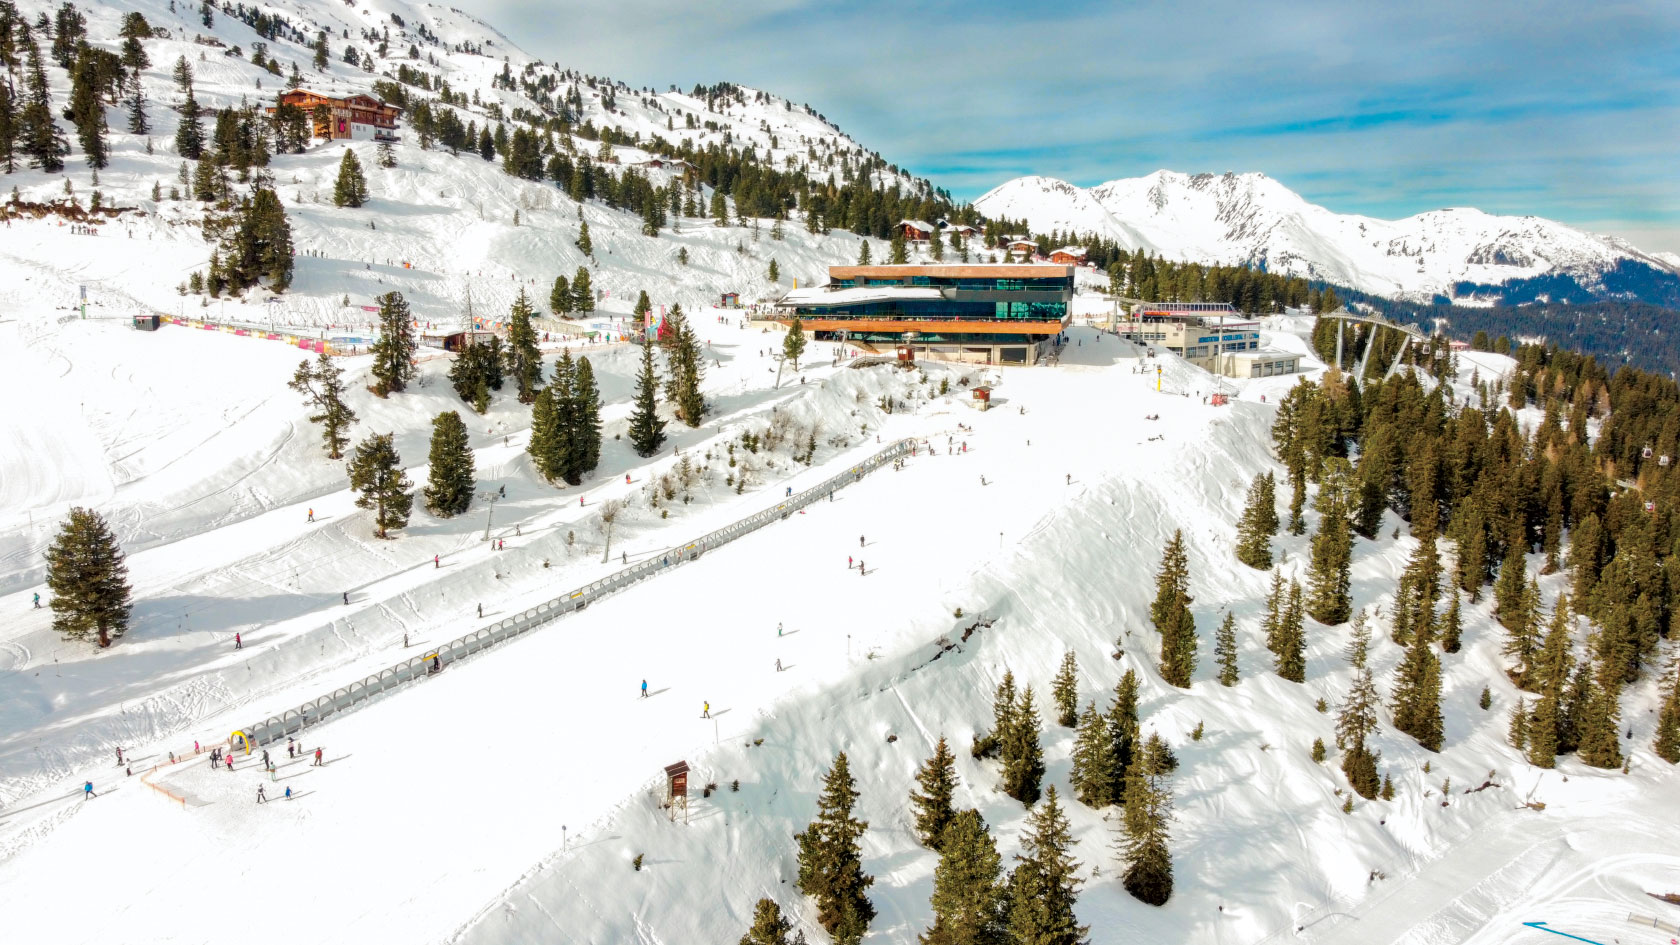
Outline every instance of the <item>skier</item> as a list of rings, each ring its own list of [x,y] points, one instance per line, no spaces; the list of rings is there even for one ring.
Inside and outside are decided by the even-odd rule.
[[[776,660],[776,672],[782,672],[783,670],[781,661],[778,657]]]
[[[625,479],[626,484],[631,484],[631,477],[629,473],[626,472]]]
[[[288,802],[292,797],[292,789],[289,785],[285,790],[285,798]]]
[[[116,757],[117,766],[122,766],[123,764],[122,748],[118,747],[115,749]]]
[[[409,647],[409,637],[406,632],[403,639],[403,645],[405,649]]]
[[[852,569],[855,563],[853,556],[848,556],[848,570]]]
[[[33,594],[33,605],[34,609],[40,609],[40,596],[38,592]]]
[[[864,536],[860,535],[860,547],[865,547],[865,541]]]
[[[783,624],[780,622],[778,622],[778,637],[783,636]],[[120,759],[120,752],[119,754],[119,761]]]
[[[440,568],[440,556],[435,554],[434,557],[434,569]]]
[[[859,559],[858,566],[860,576],[864,576],[866,572],[865,571],[864,563],[862,559]]]
[[[236,650],[242,649],[242,638],[241,634],[236,632]]]
[[[288,738],[288,758],[291,759],[295,758],[295,746],[291,738]]]
[[[1066,484],[1071,485],[1071,475],[1070,473],[1066,475]]]
[[[307,521],[312,523],[314,520],[314,516],[313,509],[309,508],[307,514]]]
[[[703,707],[702,718],[708,719],[710,718],[709,709],[709,701],[703,701]]]
[[[483,618],[482,605],[481,603],[477,605],[477,616],[480,618]]]
[[[344,606],[348,606],[348,593],[343,591],[342,597]]]
[[[91,781],[84,782],[84,800],[92,797],[96,797],[98,795],[93,791],[93,787]]]
[[[986,480],[983,474],[980,477],[981,486],[985,486],[987,484]]]
[[[319,747],[314,751],[314,760],[311,766],[323,766],[323,749]]]
[[[791,497],[792,491],[791,486],[786,487],[785,497]]]
[[[499,486],[500,497],[506,498],[505,485]]]
[[[436,673],[441,671],[441,667],[440,656],[434,655],[432,662],[431,672]]]
[[[262,760],[265,767],[270,767],[269,751],[265,749],[262,754]]]
[[[260,783],[256,792],[256,803],[261,804],[266,802],[265,789]]]
[[[648,698],[648,686],[647,682],[644,678],[641,683],[641,698]]]

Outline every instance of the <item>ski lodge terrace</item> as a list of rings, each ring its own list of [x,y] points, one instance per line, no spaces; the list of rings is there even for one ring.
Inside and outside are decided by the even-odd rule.
[[[828,285],[791,291],[776,303],[783,324],[798,316],[804,330],[818,340],[839,341],[884,352],[905,346],[926,359],[994,364],[1034,364],[1049,352],[1069,323],[1074,277],[1071,265],[895,265],[830,267]]]

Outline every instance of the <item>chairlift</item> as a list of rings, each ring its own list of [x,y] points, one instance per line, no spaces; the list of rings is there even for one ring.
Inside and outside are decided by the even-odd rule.
[[[1645,446],[1642,451],[1642,457],[1648,459],[1653,457],[1653,449],[1649,446]]]
[[[1659,467],[1667,467],[1670,463],[1670,458],[1668,454],[1664,454],[1659,457]]]

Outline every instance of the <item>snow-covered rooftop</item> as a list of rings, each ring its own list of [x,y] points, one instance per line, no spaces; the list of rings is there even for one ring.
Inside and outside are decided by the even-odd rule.
[[[873,286],[843,289],[831,289],[824,286],[789,291],[777,304],[784,306],[794,306],[806,304],[849,304],[892,299],[939,299],[943,297],[940,289],[932,287],[890,286]]]

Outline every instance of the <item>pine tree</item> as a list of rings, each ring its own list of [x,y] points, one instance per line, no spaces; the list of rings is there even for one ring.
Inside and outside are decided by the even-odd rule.
[[[769,280],[773,283],[779,282],[780,278],[780,273],[778,263],[776,259],[772,257],[769,262],[767,274]]]
[[[1039,799],[1044,769],[1039,737],[1040,720],[1034,705],[1032,686],[1027,686],[1022,692],[1020,700],[1012,713],[1008,729],[1000,734],[1000,752],[1003,765],[1003,791],[1029,807]]]
[[[1066,653],[1052,685],[1053,698],[1057,712],[1057,723],[1063,727],[1074,728],[1078,723],[1077,689],[1077,662],[1074,654],[1071,650]]]
[[[1188,593],[1189,573],[1181,530],[1176,532],[1164,550],[1160,570],[1157,577],[1157,593],[1151,608],[1152,622],[1161,636],[1160,671],[1168,684],[1189,689],[1196,662],[1197,641],[1194,620],[1188,605],[1194,600]]]
[[[1280,677],[1298,683],[1304,682],[1305,663],[1304,616],[1303,594],[1300,582],[1291,579],[1288,598],[1280,624],[1275,668]]]
[[[446,411],[438,414],[434,421],[430,448],[428,484],[424,492],[426,508],[437,517],[449,518],[466,512],[470,506],[476,484],[476,471],[467,428],[456,411]]]
[[[1538,636],[1538,614],[1541,593],[1536,580],[1525,587],[1514,603],[1508,604],[1508,611],[1499,618],[1508,628],[1502,652],[1517,664],[1506,672],[1520,688],[1531,688]]]
[[[532,424],[527,448],[537,472],[548,482],[552,483],[562,477],[565,432],[554,388],[550,385],[538,391],[532,407]]]
[[[132,72],[125,92],[128,108],[128,129],[131,134],[144,135],[149,134],[150,128],[146,112],[146,99],[143,86],[138,72]]]
[[[391,142],[382,140],[378,144],[376,150],[376,160],[377,166],[383,169],[389,169],[397,167],[397,161],[394,147]]]
[[[1653,745],[1656,754],[1670,764],[1680,764],[1680,661],[1676,661],[1672,670],[1667,692],[1659,714]]]
[[[1351,533],[1347,513],[1347,496],[1348,468],[1346,460],[1335,458],[1326,461],[1317,503],[1320,519],[1319,529],[1313,540],[1306,612],[1321,624],[1334,625],[1346,622],[1351,609],[1350,593]]]
[[[956,814],[941,838],[939,862],[934,873],[934,887],[931,899],[934,923],[919,939],[922,945],[1004,945],[1008,941],[1005,925],[1005,891],[1001,883],[1001,858],[981,816],[972,809]]]
[[[876,913],[865,892],[874,880],[862,871],[860,839],[869,825],[851,816],[859,795],[844,752],[840,752],[826,777],[816,819],[796,836],[799,848],[797,889],[816,901],[819,923],[832,935],[854,942],[859,940]]]
[[[353,150],[347,148],[340,163],[334,189],[333,200],[335,207],[361,207],[367,201],[369,194],[365,177],[360,163]]]
[[[1527,586],[1524,557],[1520,543],[1512,543],[1510,550],[1501,566],[1495,586],[1495,615],[1501,624],[1508,629],[1514,629],[1520,625],[1525,615],[1525,595]]]
[[[400,292],[393,291],[377,297],[380,305],[379,320],[380,337],[369,348],[373,358],[372,374],[377,382],[373,389],[380,398],[403,390],[416,373],[414,321],[408,304]]]
[[[1576,750],[1579,761],[1591,766],[1606,769],[1621,767],[1624,761],[1620,749],[1620,723],[1619,700],[1621,688],[1620,671],[1600,666],[1598,674],[1600,678],[1592,685],[1580,726],[1579,744]]]
[[[580,221],[579,237],[573,242],[579,251],[587,257],[593,258],[593,248],[587,221]],[[581,309],[587,311],[593,309],[589,309]]]
[[[1451,589],[1448,607],[1442,616],[1441,627],[1441,647],[1443,652],[1451,654],[1459,652],[1461,648],[1462,622],[1459,591],[1455,585]]]
[[[889,263],[893,265],[902,265],[907,263],[907,245],[902,230],[897,230],[891,239]]]
[[[1279,523],[1275,507],[1275,483],[1270,472],[1256,476],[1249,491],[1245,509],[1239,524],[1237,556],[1241,562],[1255,569],[1264,570],[1272,568],[1272,557],[1269,541],[1276,533]]]
[[[343,401],[344,387],[342,373],[323,348],[313,365],[306,359],[300,363],[289,386],[304,396],[305,403],[318,411],[309,417],[311,422],[323,424],[322,435],[329,459],[341,459],[343,450],[349,441],[347,428],[358,421],[356,415]]]
[[[574,301],[569,283],[564,275],[560,275],[555,278],[550,298],[550,311],[557,316],[569,314],[574,309]]]
[[[76,126],[76,139],[82,145],[82,155],[86,156],[88,165],[95,169],[111,164],[106,147],[106,125],[104,121],[104,107],[99,100],[99,69],[92,54],[92,47],[84,46],[71,70],[71,120]]]
[[[704,371],[698,339],[683,313],[680,305],[673,305],[667,319],[670,330],[668,397],[672,401],[677,418],[687,425],[696,428],[703,422],[705,403],[701,390]]]
[[[870,265],[871,261],[871,254],[868,239],[865,238],[860,241],[860,251],[857,265],[862,266]]]
[[[1343,752],[1342,768],[1355,792],[1367,799],[1373,798],[1381,785],[1376,766],[1381,756],[1368,750],[1367,743],[1376,730],[1379,700],[1369,668],[1365,662],[1365,644],[1369,641],[1362,610],[1354,623],[1355,637],[1350,660],[1355,668],[1348,695],[1339,711],[1336,727],[1336,743]]]
[[[1008,942],[1036,945],[1086,945],[1089,928],[1078,924],[1074,908],[1080,885],[1078,874],[1080,864],[1070,856],[1073,843],[1069,823],[1060,806],[1055,785],[1046,788],[1045,800],[1033,809],[1022,837],[1022,853],[1018,855],[1007,885],[1007,916]]]
[[[514,381],[520,403],[529,404],[534,400],[536,386],[542,375],[542,356],[537,346],[536,333],[530,321],[533,313],[531,303],[522,287],[510,311],[507,349],[502,353],[506,372]]]
[[[1272,581],[1266,603],[1266,613],[1262,622],[1262,630],[1268,650],[1275,655],[1280,653],[1285,616],[1284,611],[1286,604],[1286,590],[1283,577],[1279,569],[1274,568],[1272,572]]]
[[[1220,667],[1219,678],[1220,685],[1228,687],[1236,685],[1239,679],[1234,618],[1228,611],[1216,635],[1215,658]]]
[[[587,357],[578,357],[574,386],[574,410],[571,418],[572,436],[575,447],[576,473],[580,478],[594,471],[599,465],[601,446],[600,392],[591,363]]]
[[[1004,740],[1011,727],[1018,700],[1018,694],[1012,671],[1006,670],[994,693],[994,725],[988,734],[976,737],[971,754],[976,758],[991,757],[999,754]]]
[[[59,533],[46,552],[47,570],[46,583],[53,596],[50,602],[53,630],[72,640],[82,639],[91,632],[97,635],[97,647],[108,648],[113,639],[126,633],[131,607],[132,590],[128,583],[125,557],[105,520],[93,510],[74,506]]]
[[[19,137],[22,151],[28,156],[30,166],[48,173],[60,173],[64,167],[64,157],[69,150],[54,120],[50,89],[39,48],[27,30],[21,30],[26,53],[25,83],[26,95],[19,113]]]
[[[194,96],[189,72],[185,101],[180,108],[181,117],[177,129],[175,139],[175,148],[182,158],[195,161],[203,156],[205,135],[199,112],[199,107]]]
[[[800,318],[796,317],[792,320],[783,342],[783,356],[792,362],[794,371],[798,371],[798,362],[806,347],[806,339]]]
[[[1443,723],[1440,707],[1440,672],[1439,661],[1433,650],[1433,636],[1427,623],[1414,628],[1404,658],[1396,671],[1392,710],[1395,727],[1411,735],[1426,749],[1439,752],[1444,738]]]
[[[1116,686],[1114,700],[1107,717],[1111,745],[1109,754],[1112,765],[1110,772],[1110,798],[1119,803],[1124,797],[1127,772],[1139,750],[1138,740],[1139,730],[1138,708],[1139,700],[1139,685],[1135,671],[1128,669]]]
[[[576,312],[583,313],[588,313],[595,310],[595,299],[588,270],[584,267],[580,266],[577,270],[572,281],[573,307]]]
[[[1528,712],[1526,698],[1519,697],[1519,701],[1510,716],[1510,721],[1508,729],[1508,739],[1511,745],[1521,751],[1525,750],[1528,746]]]
[[[936,262],[942,261],[944,257],[944,242],[940,232],[936,228],[930,238],[928,247],[931,258]]]
[[[778,905],[770,898],[760,898],[755,907],[753,925],[740,941],[738,945],[791,945],[788,936],[792,929],[791,925],[786,921]]]
[[[922,792],[911,792],[910,799],[915,810],[916,833],[923,845],[935,850],[939,849],[946,828],[954,817],[953,798],[957,783],[954,758],[945,739],[942,735],[935,747],[935,751],[918,773],[917,782]]]
[[[1126,827],[1124,886],[1133,897],[1151,905],[1163,906],[1171,896],[1173,883],[1172,863],[1168,844],[1171,798],[1159,777],[1144,773],[1141,760],[1135,762],[1127,778],[1125,823]]]
[[[400,528],[407,524],[412,505],[411,484],[401,466],[400,458],[394,446],[392,434],[373,434],[358,445],[354,456],[348,466],[351,489],[357,493],[356,506],[375,511],[375,536],[382,539],[387,538],[389,529]]]
[[[1113,756],[1114,744],[1107,719],[1097,712],[1093,701],[1081,715],[1072,754],[1072,769],[1070,781],[1077,799],[1085,805],[1099,809],[1109,806],[1116,801],[1112,790],[1115,765]]]
[[[633,410],[629,422],[629,436],[635,452],[641,457],[650,457],[659,451],[665,440],[663,431],[666,422],[658,417],[656,400],[659,384],[654,368],[651,343],[643,339],[640,345],[642,349],[642,362],[638,377]]]

